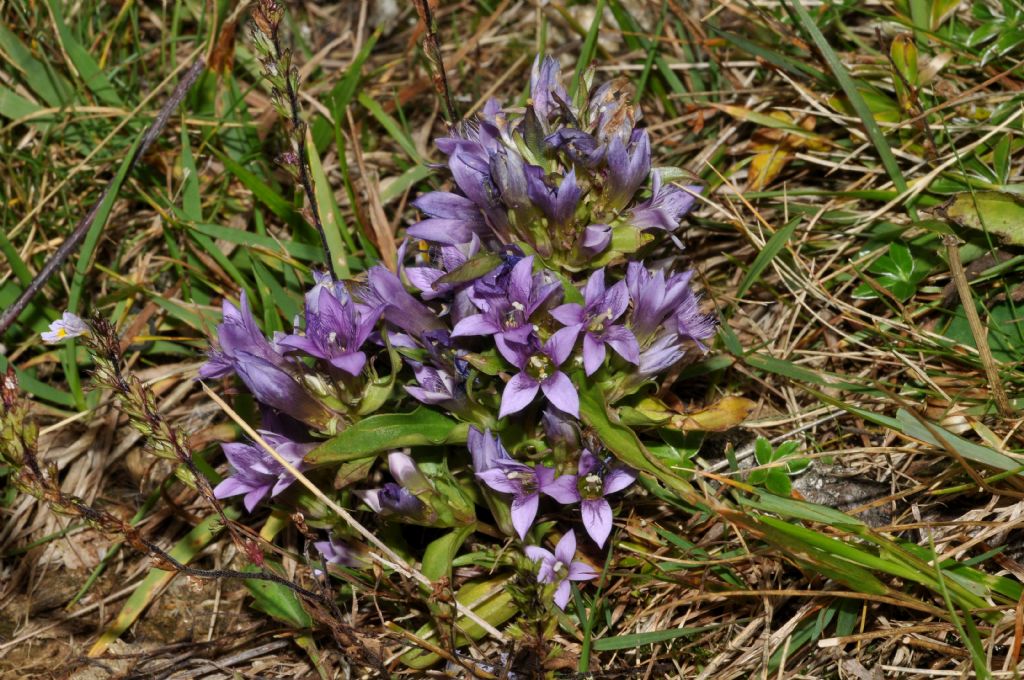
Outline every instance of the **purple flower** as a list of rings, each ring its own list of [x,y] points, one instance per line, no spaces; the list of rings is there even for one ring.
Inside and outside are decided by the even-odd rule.
[[[461,400],[461,393],[454,378],[447,371],[430,367],[423,364],[410,362],[413,367],[414,375],[420,386],[405,385],[404,388],[409,394],[422,403],[430,405],[440,405],[450,409],[454,407],[457,401]]]
[[[395,483],[390,482],[377,489],[364,490],[355,492],[373,511],[384,517],[398,516],[416,521],[427,520],[429,513],[427,506],[408,490]]]
[[[568,417],[558,409],[549,408],[544,410],[541,417],[542,425],[546,441],[551,447],[559,447],[574,451],[580,449],[580,431],[579,426],[575,420]]]
[[[699,346],[702,351],[707,351],[707,347],[702,341],[713,336],[717,328],[717,321],[714,315],[701,313],[699,307],[699,297],[691,292],[679,307],[675,317],[677,324],[676,329],[681,338],[692,340]]]
[[[251,311],[245,291],[241,291],[240,308],[236,307],[225,299],[222,304],[223,316],[222,323],[217,326],[217,336],[221,350],[211,352],[209,361],[200,368],[199,377],[204,379],[224,377],[237,369],[240,354],[244,353],[249,356],[256,356],[282,370],[287,363],[283,356],[269,343],[256,323]]]
[[[598,576],[598,572],[588,565],[579,561],[574,561],[576,550],[576,542],[574,531],[570,529],[559,541],[553,553],[539,546],[527,546],[524,551],[528,558],[535,562],[540,562],[537,578],[538,582],[556,584],[553,600],[560,609],[564,609],[570,597],[570,581],[590,580]]]
[[[553,149],[562,151],[572,163],[591,169],[597,167],[603,159],[606,151],[606,146],[602,144],[593,136],[580,130],[572,128],[561,128],[545,138],[545,143]]]
[[[411,456],[405,453],[396,451],[389,454],[388,459],[389,471],[398,484],[413,494],[425,493],[434,490],[427,478],[420,470]]]
[[[284,490],[296,480],[282,465],[260,446],[241,443],[224,443],[222,448],[234,472],[214,488],[214,496],[219,499],[245,494],[244,504],[249,513],[268,493],[272,498]],[[315,447],[316,443],[301,444],[273,432],[260,430],[259,434],[284,459],[300,471],[306,468],[303,462],[304,456]]]
[[[324,560],[327,564],[335,564],[348,567],[361,567],[364,563],[363,559],[359,557],[347,543],[335,537],[330,537],[329,540],[314,542],[313,547],[323,556]],[[314,574],[319,577],[323,572],[318,569],[314,569]]]
[[[89,327],[80,317],[69,311],[64,311],[61,319],[54,320],[49,327],[49,331],[41,333],[41,339],[45,342],[51,344],[60,342],[65,339],[77,337],[85,335],[89,332]]]
[[[695,195],[701,192],[701,186],[686,186],[687,191],[671,185],[663,185],[660,173],[654,170],[653,174],[652,195],[650,199],[634,207],[629,214],[629,223],[640,228],[660,229],[671,232],[677,229],[683,216],[692,208],[696,200]]]
[[[544,493],[565,504],[565,499],[573,497],[575,477],[570,475],[564,475],[555,480],[555,469],[541,465],[531,467],[510,458],[498,458],[491,461],[491,467],[483,472],[479,471],[475,474],[494,490],[504,493],[512,494],[511,517],[513,525],[523,540],[536,517],[539,505],[540,493]]]
[[[590,256],[595,256],[603,252],[611,242],[612,236],[612,231],[609,225],[602,224],[588,225],[584,230],[580,242],[580,248],[583,253]]]
[[[567,93],[561,84],[560,67],[557,61],[549,56],[545,56],[542,61],[539,55],[535,59],[531,72],[530,83],[531,103],[536,114],[543,124],[547,124],[553,114],[559,111],[561,103],[565,103],[568,99]]]
[[[474,471],[478,474],[493,468],[498,460],[511,459],[497,436],[492,436],[490,430],[481,431],[472,425],[468,430],[467,446],[471,454]]]
[[[552,316],[573,331],[573,343],[580,331],[584,331],[583,350],[584,367],[587,375],[592,375],[603,363],[606,353],[605,344],[609,345],[626,361],[637,365],[639,358],[639,346],[633,333],[623,325],[614,323],[626,310],[629,300],[626,283],[622,280],[606,290],[604,268],[593,272],[584,290],[584,305],[573,303],[564,304],[552,310]]]
[[[640,353],[640,360],[638,364],[637,377],[644,379],[663,373],[680,360],[685,353],[685,348],[680,344],[678,335],[674,332],[664,332],[656,337],[654,341]]]
[[[667,276],[663,268],[652,272],[645,267],[642,262],[629,262],[625,280],[633,304],[633,308],[629,318],[630,326],[638,340],[645,344],[656,333],[661,329],[667,318],[682,308],[687,300],[694,297],[689,285],[693,272],[672,273]]]
[[[552,226],[562,226],[567,224],[574,216],[578,204],[582,195],[582,191],[576,181],[575,169],[571,169],[562,179],[557,187],[550,187],[545,180],[543,168],[531,165],[526,167],[527,192],[530,199],[544,214]]]
[[[363,301],[373,309],[381,309],[384,317],[387,322],[416,338],[421,338],[431,332],[445,330],[445,326],[435,313],[418,301],[406,291],[400,279],[393,273],[378,265],[371,268],[368,273],[368,285],[361,290]]]
[[[605,497],[624,489],[635,481],[636,473],[621,466],[607,466],[588,450],[584,449],[580,456],[576,489],[576,500],[580,500],[583,524],[588,533],[598,546],[602,548],[610,533],[613,517],[611,506]]]
[[[484,335],[494,335],[497,347],[505,358],[514,362],[516,354],[508,343],[525,343],[535,329],[530,320],[535,311],[559,288],[558,281],[550,281],[550,274],[544,272],[532,274],[533,256],[522,259],[512,268],[507,280],[507,286],[504,296],[477,297],[473,300],[484,311],[464,318],[452,329],[452,337]]]
[[[521,371],[509,380],[503,392],[499,414],[499,418],[521,411],[532,402],[540,389],[554,406],[577,418],[579,413],[579,400],[577,392],[568,376],[559,369],[572,350],[579,329],[563,328],[555,333],[542,345],[532,336],[526,344],[511,344],[513,356],[512,363]]]
[[[411,203],[429,217],[408,228],[408,235],[415,238],[448,245],[455,245],[470,242],[475,236],[486,235],[489,230],[479,206],[471,199],[455,193],[438,191],[425,194]]]
[[[273,362],[245,351],[235,351],[233,357],[234,368],[243,382],[258,401],[305,423],[322,427],[330,419],[330,415],[322,404],[312,397],[295,379],[291,374]]]
[[[605,200],[609,209],[617,211],[625,207],[632,199],[649,174],[651,167],[651,152],[649,138],[646,130],[635,130],[628,148],[619,137],[614,137],[608,145],[606,156],[608,169],[604,193]]]
[[[304,336],[290,335],[281,340],[279,345],[290,349],[302,351],[311,356],[325,360],[335,367],[353,376],[360,374],[366,362],[366,355],[359,350],[373,329],[383,310],[380,306],[375,309],[355,304],[347,294],[341,300],[327,287],[319,287],[313,300],[307,299],[305,310],[306,332]]]

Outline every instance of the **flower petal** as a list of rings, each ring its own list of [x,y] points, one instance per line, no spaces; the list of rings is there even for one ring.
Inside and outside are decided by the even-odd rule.
[[[566,326],[577,325],[582,325],[585,321],[584,309],[581,305],[574,303],[566,303],[554,308],[550,312],[551,316]]]
[[[526,538],[525,537],[531,527],[536,516],[539,505],[539,494],[535,493],[515,498],[511,506],[511,517],[513,525],[522,540]]]
[[[614,467],[604,478],[602,488],[602,495],[608,495],[620,491],[628,487],[636,480],[637,476],[636,472],[623,467]]]
[[[490,488],[503,493],[516,493],[520,487],[509,480],[504,470],[497,468],[492,468],[481,472],[477,472],[476,476],[485,482]]]
[[[454,327],[451,333],[451,337],[489,335],[498,333],[502,330],[483,314],[475,314],[464,318]]]
[[[556,588],[553,599],[554,603],[561,609],[564,610],[569,600],[571,592],[571,586],[568,579],[563,579]]]
[[[556,545],[554,552],[555,559],[565,565],[569,565],[575,556],[577,543],[574,532],[571,528],[569,531],[565,533]]]
[[[538,472],[538,487],[541,492],[549,496],[564,505],[573,504],[581,500],[577,485],[577,475],[562,475],[555,479],[546,483],[541,483],[540,476]]]
[[[613,519],[611,506],[606,499],[585,499],[581,504],[582,521],[588,533],[598,546],[602,547],[611,532]]]
[[[619,325],[607,328],[604,335],[604,341],[610,346],[625,360],[631,363],[635,364],[639,363],[640,350],[638,341],[632,332],[623,326]]]
[[[541,388],[552,404],[561,410],[577,418],[579,417],[579,398],[576,389],[566,374],[561,371],[557,371],[541,384]]]
[[[605,346],[603,341],[592,333],[587,332],[584,336],[583,345],[583,356],[585,372],[588,376],[591,375],[599,369],[605,360],[606,352]]]
[[[590,566],[583,562],[579,561],[575,561],[569,565],[567,579],[572,581],[589,580],[593,579],[599,576],[598,572]]]
[[[499,418],[518,412],[527,407],[534,399],[540,386],[537,381],[523,371],[512,378],[507,384],[503,392],[499,414]],[[569,383],[569,386],[575,398],[575,391]],[[577,399],[577,413],[578,411],[578,397]]]

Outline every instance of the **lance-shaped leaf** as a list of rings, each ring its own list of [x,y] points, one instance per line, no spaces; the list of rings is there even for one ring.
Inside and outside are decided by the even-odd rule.
[[[315,449],[306,458],[307,465],[318,466],[356,459],[403,447],[466,443],[468,425],[456,421],[436,411],[421,407],[409,413],[375,415],[355,423]]]

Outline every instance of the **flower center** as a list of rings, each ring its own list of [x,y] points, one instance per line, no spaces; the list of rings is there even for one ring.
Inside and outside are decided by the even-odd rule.
[[[553,367],[551,360],[544,354],[536,354],[530,358],[527,368],[529,374],[533,377],[541,381],[545,380],[551,375]]]
[[[611,319],[613,315],[611,308],[609,308],[593,317],[588,326],[588,330],[593,333],[600,333],[604,331],[605,327],[605,322]]]
[[[332,331],[328,334],[327,338],[329,345],[343,351],[346,349],[344,343],[340,342],[338,334],[336,331]]]
[[[556,560],[551,568],[556,575],[556,580],[560,580],[566,576],[568,571],[567,566],[562,561]]]
[[[582,498],[586,500],[595,500],[603,497],[602,488],[603,490],[603,480],[599,475],[592,473],[579,479],[577,483],[578,490]]]
[[[536,492],[536,477],[534,473],[523,470],[515,470],[505,474],[508,480],[519,485],[523,493],[528,495]]]

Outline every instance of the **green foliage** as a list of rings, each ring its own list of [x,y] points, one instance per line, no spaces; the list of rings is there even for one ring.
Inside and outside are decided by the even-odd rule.
[[[798,442],[793,441],[785,442],[773,449],[769,441],[760,436],[755,442],[755,448],[754,453],[758,468],[751,471],[747,479],[749,483],[755,486],[762,486],[774,494],[781,496],[789,496],[791,489],[791,483],[790,476],[800,473],[809,465],[810,459],[793,455],[799,446]]]

